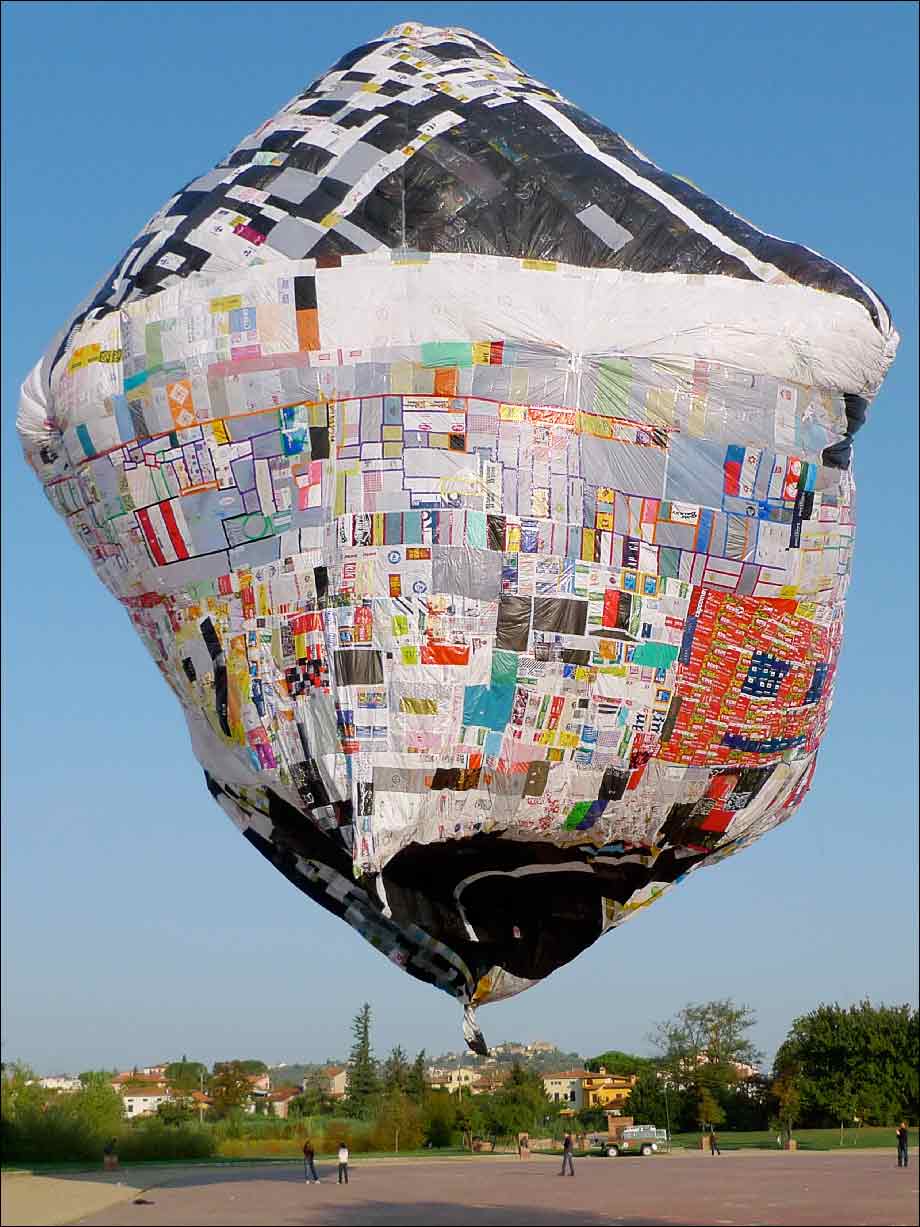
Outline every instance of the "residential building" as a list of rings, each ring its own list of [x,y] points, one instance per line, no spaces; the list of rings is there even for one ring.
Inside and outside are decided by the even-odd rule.
[[[124,1088],[137,1086],[166,1088],[166,1083],[163,1076],[149,1075],[133,1071],[125,1071],[116,1075],[112,1080],[111,1084],[115,1090],[121,1092]]]
[[[567,1107],[575,1111],[580,1111],[585,1105],[583,1081],[592,1077],[589,1071],[581,1069],[546,1073],[542,1079],[545,1093],[549,1099],[556,1103],[565,1103]]]
[[[169,1095],[166,1087],[140,1086],[129,1086],[122,1091],[123,1108],[125,1116],[132,1119],[155,1114],[160,1104],[167,1102]]]
[[[347,1094],[348,1072],[347,1067],[337,1066],[328,1066],[320,1071],[320,1085],[324,1093],[334,1099],[341,1099]],[[301,1085],[301,1090],[305,1092],[315,1084],[313,1075],[307,1075]]]
[[[269,1093],[268,1098],[271,1113],[276,1117],[287,1120],[291,1101],[301,1093],[300,1088],[287,1086]]]
[[[491,1094],[501,1089],[505,1082],[506,1075],[500,1073],[496,1071],[487,1071],[479,1075],[470,1085],[470,1091],[471,1095]]]
[[[625,1104],[637,1079],[637,1074],[622,1075],[608,1074],[602,1066],[597,1073],[587,1073],[582,1082],[584,1108],[619,1109]]]
[[[146,1067],[142,1067],[140,1072],[146,1075],[161,1078],[165,1077],[166,1071],[170,1062],[164,1062],[159,1064]]]
[[[268,1095],[271,1089],[270,1080],[270,1074],[266,1073],[247,1075],[247,1081],[249,1082],[252,1094],[257,1096]]]
[[[472,1094],[472,1086],[480,1079],[479,1070],[462,1066],[456,1069],[447,1069],[435,1067],[430,1068],[427,1072],[428,1081],[432,1090],[446,1089],[451,1094],[464,1089],[469,1089]]]
[[[46,1076],[38,1079],[38,1085],[45,1089],[52,1090],[64,1093],[69,1093],[79,1091],[82,1086],[79,1078],[69,1075],[63,1075]]]

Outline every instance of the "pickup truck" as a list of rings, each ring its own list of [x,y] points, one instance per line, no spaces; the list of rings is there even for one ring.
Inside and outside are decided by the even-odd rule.
[[[616,1157],[622,1154],[637,1154],[646,1157],[668,1147],[668,1135],[666,1130],[656,1128],[650,1125],[642,1125],[625,1128],[613,1139],[596,1134],[591,1140],[601,1148],[603,1154],[609,1157]]]

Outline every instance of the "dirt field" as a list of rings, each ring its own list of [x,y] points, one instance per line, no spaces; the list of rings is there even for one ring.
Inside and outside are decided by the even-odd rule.
[[[305,1185],[299,1164],[224,1168],[202,1167],[160,1172],[158,1186],[136,1191],[145,1180],[135,1170],[123,1188],[109,1187],[110,1196],[129,1199],[99,1210],[99,1179],[42,1180],[29,1218],[27,1178],[20,1178],[17,1205],[10,1203],[6,1181],[4,1225],[78,1222],[93,1227],[222,1227],[309,1224],[319,1227],[376,1227],[380,1225],[468,1225],[555,1227],[633,1224],[637,1227],[763,1225],[767,1227],[857,1227],[914,1227],[918,1222],[917,1156],[912,1153],[910,1169],[897,1169],[894,1151],[841,1154],[736,1152],[719,1157],[697,1154],[636,1158],[576,1160],[576,1177],[559,1177],[556,1159],[364,1160],[354,1162],[348,1187],[337,1185],[333,1165],[319,1164],[320,1185]],[[52,1217],[47,1202],[50,1184],[55,1184],[53,1213],[60,1215],[71,1202],[72,1218]],[[97,1198],[81,1201],[80,1184]]]

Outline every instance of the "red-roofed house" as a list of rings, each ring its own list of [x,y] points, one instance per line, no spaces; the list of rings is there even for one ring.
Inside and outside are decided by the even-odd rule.
[[[271,1113],[275,1116],[283,1119],[287,1118],[291,1101],[302,1093],[298,1087],[283,1087],[271,1092],[268,1096],[268,1101]]]

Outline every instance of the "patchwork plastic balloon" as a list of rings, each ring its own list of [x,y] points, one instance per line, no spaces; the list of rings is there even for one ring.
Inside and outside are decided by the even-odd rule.
[[[398,965],[463,1002],[468,1043],[484,1049],[473,1008],[536,983],[699,866],[721,861],[790,816],[806,793],[830,707],[853,541],[850,441],[893,358],[898,338],[883,302],[855,276],[810,250],[767,235],[647,158],[471,32],[405,24],[349,53],[208,172],[173,194],[59,335],[24,385],[18,426],[29,461],[102,580],[123,605],[181,704],[209,789],[247,839],[302,891],[350,924]]]

